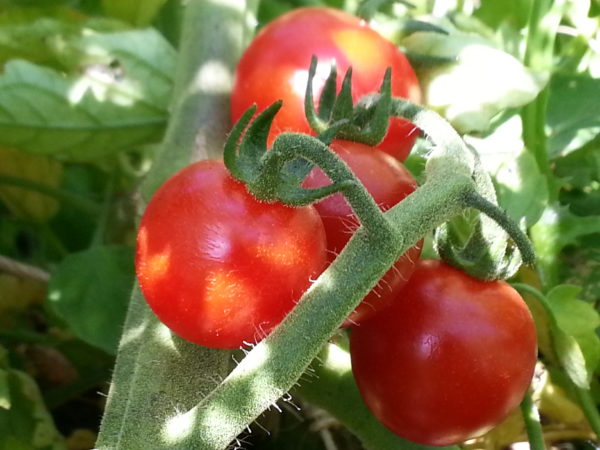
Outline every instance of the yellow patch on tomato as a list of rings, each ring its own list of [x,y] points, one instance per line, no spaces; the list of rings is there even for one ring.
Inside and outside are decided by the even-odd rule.
[[[383,61],[383,56],[381,52],[381,40],[366,34],[364,30],[349,29],[333,30],[331,36],[335,43],[344,53],[348,59],[351,66],[362,71],[369,70],[369,67],[380,67],[385,64]]]

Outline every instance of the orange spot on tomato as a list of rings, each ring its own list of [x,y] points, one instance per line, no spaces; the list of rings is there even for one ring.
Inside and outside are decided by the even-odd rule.
[[[331,36],[334,41],[336,46],[341,49],[348,59],[350,64],[355,70],[368,71],[370,67],[380,67],[385,64],[381,50],[381,38],[377,36],[373,37],[366,34],[364,29],[341,29],[332,31]]]

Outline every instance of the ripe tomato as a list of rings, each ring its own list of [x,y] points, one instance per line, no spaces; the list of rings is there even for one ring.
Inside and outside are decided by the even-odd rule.
[[[435,260],[422,260],[396,302],[384,313],[352,330],[351,351],[354,376],[364,400],[376,417],[390,430],[402,437],[421,444],[438,446],[454,444],[481,435],[503,420],[521,401],[530,383],[536,361],[536,333],[531,315],[520,295],[504,281],[485,282],[474,279],[457,269]]]
[[[156,193],[149,203],[142,219],[137,239],[136,272],[143,293],[149,305],[161,321],[182,338],[208,347],[233,348],[258,341],[280,322],[310,285],[310,279],[318,276],[326,264],[326,240],[322,222],[314,207],[291,208],[280,203],[263,203],[250,196],[244,185],[232,179],[221,161],[209,160],[192,164],[172,176]]]
[[[388,210],[417,188],[416,182],[408,170],[398,161],[385,153],[373,151],[372,147],[349,141],[335,140],[329,147],[344,160],[383,211]],[[410,277],[421,252],[421,242],[407,251],[384,276],[376,288],[367,295],[363,301],[349,317],[344,326],[364,321],[386,307],[396,299],[398,290],[402,288]],[[335,194],[324,199],[314,205],[322,218],[327,238],[327,247],[331,260],[341,251],[360,224],[342,194]],[[322,170],[315,168],[309,174],[303,183],[303,187],[314,188],[332,183]]]
[[[338,90],[341,86],[343,75],[349,67],[353,68],[353,96],[355,101],[367,94],[378,92],[386,69],[392,67],[392,95],[419,102],[421,97],[419,85],[413,70],[405,57],[393,43],[384,38],[357,17],[335,9],[318,7],[309,7],[294,10],[279,17],[262,29],[244,53],[237,68],[231,99],[232,121],[237,121],[248,107],[256,103],[260,111],[279,99],[283,100],[283,106],[275,118],[269,143],[282,131],[312,132],[304,113],[304,99],[311,56],[315,55],[319,60],[313,88],[315,99],[318,99],[333,60],[338,68]],[[406,120],[393,118],[385,140],[377,147],[401,160],[406,158],[418,134],[418,129]]]

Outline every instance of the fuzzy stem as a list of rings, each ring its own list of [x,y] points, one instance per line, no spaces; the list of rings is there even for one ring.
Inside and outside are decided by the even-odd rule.
[[[367,229],[382,233],[384,229],[389,229],[389,225],[379,207],[372,197],[365,189],[345,162],[320,141],[302,134],[292,133],[286,133],[279,136],[270,152],[266,154],[264,173],[278,173],[281,166],[286,162],[299,158],[304,158],[318,167],[330,178],[334,185],[339,185],[343,191],[345,197],[359,221]]]
[[[524,421],[531,450],[544,450],[545,446],[539,413],[537,408],[532,399],[530,392],[527,392],[521,403],[520,407]]]
[[[530,241],[525,234],[518,226],[515,222],[510,219],[507,214],[496,205],[487,200],[477,193],[473,191],[467,193],[465,200],[467,205],[476,209],[485,214],[499,224],[506,233],[512,238],[520,252],[524,263],[528,265],[533,265],[535,261],[535,254]]]
[[[157,156],[152,169],[144,183],[142,192],[146,200],[175,171],[187,165],[192,160],[221,157],[224,140],[230,124],[229,95],[233,81],[233,70],[250,36],[249,18],[257,7],[257,1],[243,2],[236,0],[190,0],[186,6],[173,94],[173,102],[170,109],[173,113],[161,145],[163,150]]]
[[[399,256],[420,239],[424,233],[463,210],[462,199],[466,191],[473,189],[471,178],[441,171],[438,177],[429,181],[385,214],[397,229],[399,239],[394,240],[382,239],[360,227],[341,253],[304,295],[297,305],[277,328],[251,351],[219,386],[190,411],[173,419],[176,423],[192,424],[179,439],[172,442],[173,449],[188,449],[219,450],[225,448],[248,424],[292,387],[317,354],[323,345]]]
[[[168,427],[169,419],[197,403],[228,371],[230,360],[229,352],[204,348],[179,339],[157,321],[137,288],[133,292],[107,403],[96,447],[103,450],[138,449],[171,449],[170,438],[178,429]],[[186,3],[183,29],[174,90],[175,94],[171,118],[161,149],[142,189],[145,199],[149,198],[156,188],[172,173],[193,160],[220,154],[228,127],[228,98],[233,70],[249,35],[248,3],[235,0],[191,0]]]

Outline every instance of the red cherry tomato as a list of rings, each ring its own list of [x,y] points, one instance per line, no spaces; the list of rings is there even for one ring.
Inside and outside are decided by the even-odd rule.
[[[192,164],[174,175],[159,189],[149,203],[142,219],[137,241],[136,270],[141,289],[149,305],[161,321],[182,338],[204,346],[222,348],[233,348],[258,341],[280,322],[326,265],[326,239],[321,219],[313,207],[292,208],[279,203],[262,203],[251,196],[243,185],[230,176],[221,161],[209,160]]]
[[[315,99],[318,99],[333,60],[338,68],[338,90],[345,72],[351,65],[353,69],[352,87],[354,102],[367,94],[378,91],[387,68],[392,67],[392,95],[419,102],[421,98],[419,85],[413,70],[405,57],[393,43],[384,38],[357,17],[335,9],[318,7],[308,7],[294,10],[279,17],[261,30],[242,56],[237,68],[231,100],[232,120],[237,121],[246,109],[256,103],[260,111],[279,99],[283,100],[283,106],[275,118],[269,143],[282,131],[312,132],[304,113],[304,99],[311,57],[315,54],[319,62],[313,87]],[[377,147],[401,160],[406,158],[418,134],[418,128],[405,120],[393,118],[384,141]]]
[[[416,182],[408,170],[397,160],[382,152],[373,151],[372,147],[349,141],[336,140],[329,146],[350,168],[372,196],[383,211],[388,210],[417,188]],[[421,252],[421,242],[404,254],[385,275],[376,288],[369,293],[344,324],[346,326],[364,321],[379,311],[389,306],[396,298],[398,290],[404,286],[410,277]],[[342,194],[335,194],[324,199],[314,205],[322,218],[327,238],[327,248],[331,261],[341,251],[360,224]],[[332,183],[322,170],[315,168],[309,174],[303,183],[303,187],[314,188]]]
[[[386,427],[403,438],[425,445],[450,445],[481,435],[502,421],[521,401],[530,383],[536,361],[536,333],[530,312],[519,294],[504,281],[485,282],[474,279],[457,269],[435,260],[422,260],[410,280],[391,307],[384,313],[352,330],[351,349],[353,372],[363,399],[374,414]]]

